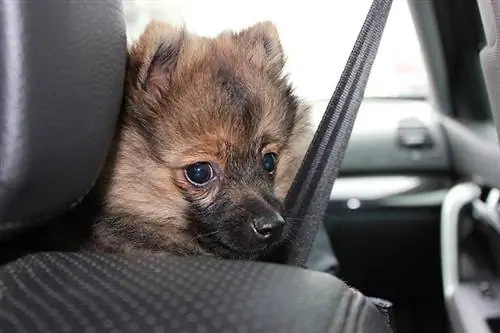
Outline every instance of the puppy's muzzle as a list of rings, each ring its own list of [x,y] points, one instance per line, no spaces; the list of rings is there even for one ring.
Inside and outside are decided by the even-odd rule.
[[[271,212],[267,214],[259,217],[252,221],[252,229],[255,234],[260,241],[265,242],[271,243],[275,241],[281,237],[285,224],[285,220],[279,213],[275,212]]]

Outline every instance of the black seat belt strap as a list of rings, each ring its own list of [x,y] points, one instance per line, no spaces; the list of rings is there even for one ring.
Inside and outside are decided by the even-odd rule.
[[[358,110],[362,101],[371,68],[374,61],[391,6],[393,0],[374,0],[370,8],[342,74],[300,168],[291,187],[285,202],[286,215],[293,228],[293,240],[284,246],[273,260],[304,267],[319,227],[325,215],[332,188],[339,171]]]

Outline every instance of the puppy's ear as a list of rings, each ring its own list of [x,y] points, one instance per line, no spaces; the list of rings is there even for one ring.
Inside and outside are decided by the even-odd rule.
[[[172,78],[182,46],[185,35],[184,29],[176,28],[164,22],[153,21],[147,26],[137,42],[132,45],[129,51],[128,68],[128,78],[135,87],[146,91],[156,96],[161,96],[161,92],[169,88]]]
[[[270,74],[279,75],[285,63],[285,59],[283,49],[280,40],[278,31],[275,25],[270,21],[264,21],[255,24],[233,35],[234,39],[240,45],[246,48],[251,59],[253,61],[262,66],[264,70],[268,71]]]

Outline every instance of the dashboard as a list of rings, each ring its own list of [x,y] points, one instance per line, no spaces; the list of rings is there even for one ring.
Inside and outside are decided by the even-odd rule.
[[[365,99],[360,108],[342,166],[341,173],[354,173],[395,172],[399,173],[410,172],[448,172],[450,165],[450,156],[445,136],[440,123],[441,115],[435,111],[427,101],[413,100],[383,99]],[[324,101],[315,103],[312,110],[313,124],[318,125],[328,102]]]
[[[440,255],[440,208],[449,188],[454,184],[451,153],[439,114],[425,100],[365,99],[360,109],[338,178],[331,193],[329,205],[324,223],[340,265],[340,274],[342,278],[368,295],[383,297],[395,301],[405,302],[414,297],[426,297],[433,298],[441,294]],[[315,103],[313,107],[313,122],[318,125],[328,101]]]

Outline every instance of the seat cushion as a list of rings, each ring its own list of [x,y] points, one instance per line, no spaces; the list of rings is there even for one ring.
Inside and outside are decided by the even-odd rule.
[[[287,266],[251,262],[229,261],[197,257],[183,258],[165,255],[123,256],[104,254],[58,253],[42,253],[24,257],[0,269],[0,329],[5,332],[202,332],[366,332],[376,333],[390,332],[381,315],[370,301],[331,275]]]

